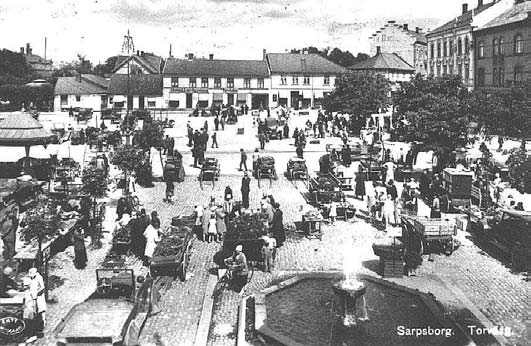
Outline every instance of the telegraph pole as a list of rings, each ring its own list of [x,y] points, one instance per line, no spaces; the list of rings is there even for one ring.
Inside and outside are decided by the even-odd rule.
[[[126,126],[126,146],[131,144],[130,138],[129,119],[129,110],[133,105],[129,105],[130,98],[132,102],[132,98],[130,92],[130,62],[132,54],[134,54],[134,46],[133,39],[128,29],[126,36],[125,34],[122,48],[122,52],[126,53],[127,59],[127,96],[126,105],[127,103],[125,120]]]

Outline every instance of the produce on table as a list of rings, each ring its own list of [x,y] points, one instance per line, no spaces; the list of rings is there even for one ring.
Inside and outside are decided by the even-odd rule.
[[[113,242],[128,242],[130,241],[130,237],[129,228],[127,227],[123,227],[115,231],[113,238]]]
[[[225,240],[231,240],[235,241],[249,239],[257,239],[262,236],[267,234],[267,216],[263,213],[254,213],[252,214],[244,214],[236,217],[229,221],[226,234],[225,235]]]
[[[171,226],[168,233],[162,236],[162,240],[158,244],[154,252],[153,256],[175,256],[180,254],[184,249],[186,245],[187,241],[187,237],[192,231],[191,227],[182,225],[177,227]]]

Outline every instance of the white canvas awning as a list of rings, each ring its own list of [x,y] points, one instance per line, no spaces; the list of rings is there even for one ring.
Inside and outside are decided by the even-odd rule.
[[[213,101],[221,101],[222,103],[223,99],[223,94],[219,93],[215,93],[213,96]]]
[[[303,93],[303,98],[306,99],[311,99],[313,95],[313,91],[311,90],[303,90],[302,95]]]
[[[314,98],[323,98],[324,96],[323,91],[319,90],[315,91],[314,92]]]
[[[126,101],[126,97],[123,95],[114,95],[113,98],[113,102],[124,102]]]
[[[237,96],[237,101],[246,101],[247,97],[247,94],[243,93],[238,93]]]
[[[207,93],[199,93],[198,96],[200,101],[208,101],[209,99],[209,94]]]
[[[290,92],[287,90],[281,90],[278,92],[279,98],[289,98],[290,96]]]
[[[179,94],[177,93],[170,93],[169,96],[169,100],[172,101],[178,101],[179,99]]]

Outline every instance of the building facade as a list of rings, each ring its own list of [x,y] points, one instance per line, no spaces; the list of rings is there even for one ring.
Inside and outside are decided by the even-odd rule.
[[[210,55],[209,59],[198,58],[184,59],[168,58],[163,71],[164,78],[163,85],[163,92],[166,108],[209,108],[213,106],[230,105],[239,107],[245,104],[250,108],[269,108],[269,94],[270,80],[266,62],[261,60],[219,60]]]
[[[522,83],[526,81],[531,83],[531,20],[530,16],[531,2],[527,1],[519,1],[509,9],[474,32],[475,62],[475,88],[491,91],[503,90]]]
[[[271,107],[282,106],[296,109],[320,106],[322,98],[335,89],[335,79],[348,72],[347,70],[316,54],[274,53],[264,54],[270,74],[269,97],[269,104]]]
[[[395,53],[409,64],[415,68],[415,72],[425,76],[427,75],[427,42],[426,37],[421,28],[417,27],[413,30],[410,30],[408,24],[401,25],[391,20],[378,30],[369,38],[370,44],[370,56],[376,55],[378,46],[382,53]]]
[[[136,51],[136,54],[129,56],[119,56],[116,62],[112,74],[128,74],[128,70],[130,74],[161,74],[164,66],[164,60],[160,57],[153,54],[148,53],[141,51]]]
[[[131,75],[115,74],[111,76],[107,92],[109,96],[109,103],[116,109],[160,109],[165,108],[165,103],[162,90],[163,76],[160,74],[137,74]]]
[[[400,83],[408,81],[415,75],[416,69],[405,61],[403,58],[396,53],[382,53],[379,47],[377,47],[376,55],[365,61],[359,63],[347,68],[354,73],[360,73],[379,74],[385,77],[391,83],[391,91],[395,91],[400,87]]]
[[[90,108],[96,111],[101,111],[109,106],[109,102],[107,94],[107,88],[109,84],[109,80],[100,76],[87,74],[83,74],[75,77],[59,77],[56,83],[54,91],[54,111],[66,111],[72,108],[80,107],[81,108]]]
[[[463,80],[464,84],[470,88],[474,87],[474,58],[473,39],[472,34],[475,29],[482,26],[512,6],[513,0],[495,0],[485,4],[483,0],[478,0],[476,7],[469,10],[468,4],[462,4],[462,14],[441,26],[431,31],[426,35],[428,47],[428,74],[436,77],[440,77],[446,75],[459,75]]]

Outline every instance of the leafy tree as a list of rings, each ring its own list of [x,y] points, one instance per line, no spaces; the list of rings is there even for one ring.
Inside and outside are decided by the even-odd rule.
[[[512,149],[506,163],[509,169],[509,180],[512,186],[516,188],[519,192],[524,193],[531,193],[531,177],[529,172],[531,171],[531,160],[527,159],[525,145],[520,147]]]
[[[96,198],[105,197],[107,190],[107,178],[105,172],[96,168],[92,166],[84,168],[82,179],[83,186],[83,190],[91,196],[91,197]]]
[[[346,74],[336,81],[336,89],[323,99],[323,105],[326,110],[343,112],[351,114],[367,116],[374,113],[378,113],[379,110],[387,108],[390,104],[390,88],[389,81],[379,74],[374,75],[362,73]]]
[[[47,202],[47,197],[41,195],[37,197],[37,202],[36,207],[27,211],[23,222],[25,227],[21,233],[21,237],[23,240],[28,242],[36,240],[38,244],[37,257],[37,262],[36,266],[43,275],[45,286],[45,295],[48,300],[48,273],[47,262],[43,261],[42,245],[45,240],[55,235],[59,229],[60,220],[57,214],[52,210]]]
[[[135,144],[145,152],[149,152],[152,147],[157,148],[161,148],[164,143],[164,129],[161,123],[157,121],[154,121],[150,123],[145,123],[142,129],[135,134]]]
[[[360,53],[355,57],[350,51],[343,51],[339,48],[335,48],[331,49],[330,47],[321,49],[311,46],[301,49],[291,49],[291,53],[299,53],[318,54],[327,59],[341,66],[346,67],[353,65],[359,62],[367,60],[369,58],[368,54]]]
[[[22,85],[9,84],[7,85],[0,85],[0,99],[10,101],[10,108],[7,110],[20,110],[23,105],[28,106],[32,103],[37,106],[39,106],[52,102],[54,97],[54,88],[51,84],[46,84],[38,87]]]
[[[4,50],[0,50],[0,84],[22,84],[27,82],[32,79],[32,72],[22,54],[3,49]]]
[[[118,148],[115,152],[112,158],[111,163],[115,165],[121,169],[124,173],[126,182],[128,181],[128,176],[136,170],[139,166],[143,164],[144,158],[143,152],[129,145],[125,145]],[[126,183],[125,188],[126,194],[128,191],[128,184]]]

